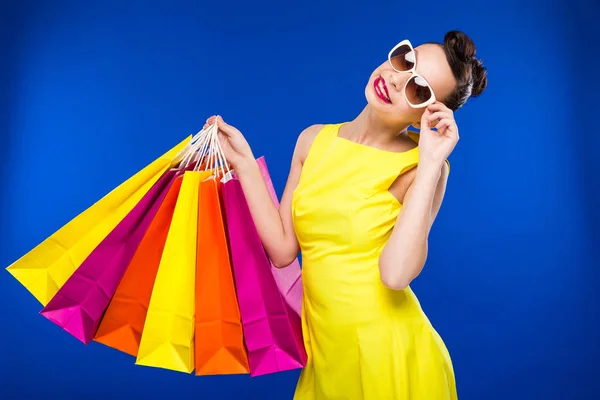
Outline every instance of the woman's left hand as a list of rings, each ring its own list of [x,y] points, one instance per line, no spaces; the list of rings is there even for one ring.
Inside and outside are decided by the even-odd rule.
[[[459,139],[458,128],[454,118],[453,112],[441,102],[437,101],[427,107],[421,118],[419,145],[420,162],[442,165],[454,149]],[[438,131],[432,130],[434,126]]]

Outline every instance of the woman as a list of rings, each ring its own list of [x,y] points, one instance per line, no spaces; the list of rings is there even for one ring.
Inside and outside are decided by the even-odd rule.
[[[272,203],[249,145],[241,133],[218,117],[219,135],[228,160],[236,170],[265,249],[275,265],[281,268],[290,265],[301,249],[303,261],[303,333],[309,360],[300,377],[295,396],[296,400],[365,399],[445,400],[457,398],[453,369],[447,349],[423,312],[409,285],[422,269],[427,257],[428,235],[443,199],[449,172],[446,160],[458,142],[458,129],[452,113],[470,98],[481,94],[487,83],[486,70],[474,56],[475,46],[469,37],[460,32],[448,32],[442,44],[426,44],[413,49],[409,41],[403,41],[390,52],[388,59],[373,72],[365,89],[367,105],[353,121],[341,124],[311,126],[300,134],[292,160],[288,181],[278,211]],[[411,125],[421,129],[418,136],[406,130]],[[211,117],[206,124],[214,123],[216,117]]]

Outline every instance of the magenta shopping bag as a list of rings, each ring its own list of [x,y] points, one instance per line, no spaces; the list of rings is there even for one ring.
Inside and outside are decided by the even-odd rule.
[[[255,376],[301,368],[306,365],[306,352],[303,345],[300,318],[286,302],[279,290],[271,269],[271,265],[262,245],[239,181],[233,177],[223,180],[222,190],[236,289],[249,361],[251,376]]]
[[[292,264],[284,268],[276,268],[271,262],[271,270],[274,276],[279,289],[289,306],[301,317],[301,308],[303,291],[302,287],[301,272],[300,264],[297,257]],[[257,159],[261,173],[273,202],[278,209],[279,203],[267,166],[264,156]]]
[[[42,315],[87,345],[92,341],[101,319],[120,281],[124,274],[158,209],[174,180],[177,171],[171,170],[164,174],[140,201],[91,253],[51,300],[41,312]]]

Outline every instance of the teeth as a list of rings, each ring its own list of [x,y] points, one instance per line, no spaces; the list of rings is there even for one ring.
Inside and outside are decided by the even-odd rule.
[[[381,90],[382,95],[389,101],[391,101],[390,100],[386,93],[383,80],[382,78],[379,83],[379,86]]]

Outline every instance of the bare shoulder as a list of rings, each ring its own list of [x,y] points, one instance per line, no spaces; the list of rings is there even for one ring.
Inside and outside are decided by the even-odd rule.
[[[298,158],[301,163],[304,163],[310,149],[316,137],[321,130],[324,126],[324,124],[316,124],[308,127],[301,132],[297,140],[295,154]]]

